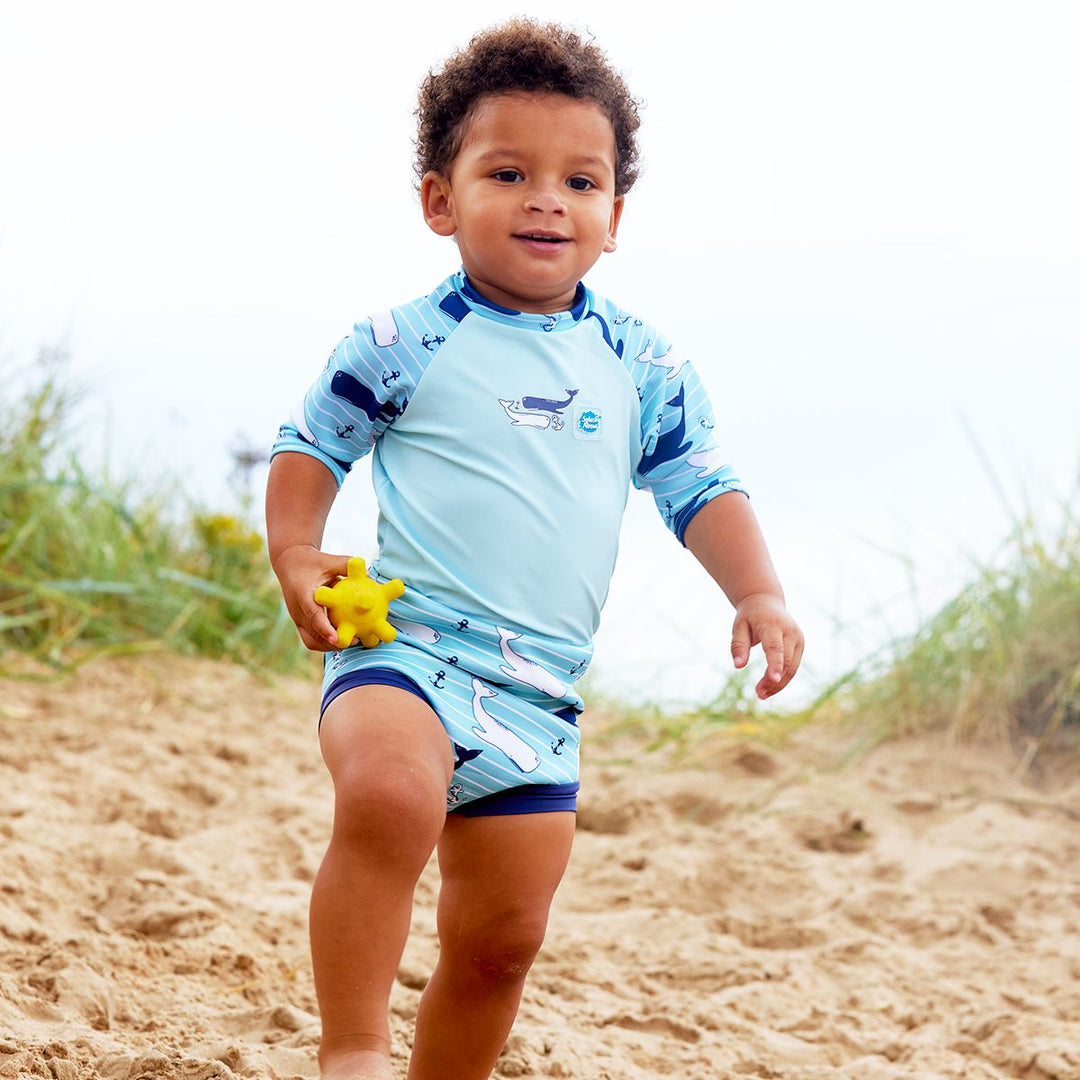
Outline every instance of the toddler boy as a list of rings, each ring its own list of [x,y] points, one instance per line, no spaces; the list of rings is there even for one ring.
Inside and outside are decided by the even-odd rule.
[[[391,1078],[387,1002],[408,931],[415,882],[435,848],[440,863],[439,961],[420,1002],[408,1076],[413,1080],[487,1078],[513,1024],[527,972],[543,938],[551,899],[567,865],[574,831],[581,699],[573,687],[585,670],[615,559],[619,525],[630,484],[649,489],[670,528],[704,565],[736,608],[731,654],[738,668],[760,642],[768,662],[757,691],[764,698],[783,688],[796,672],[803,648],[742,486],[715,446],[710,402],[691,366],[652,325],[593,294],[580,281],[603,252],[613,252],[626,194],[637,176],[636,103],[598,48],[563,28],[518,20],[479,35],[423,83],[419,105],[418,170],[421,205],[429,228],[456,241],[462,268],[422,298],[362,321],[341,341],[276,442],[266,498],[270,557],[305,646],[327,652],[319,742],[336,790],[331,842],[314,884],[311,909],[313,964],[323,1027],[319,1056],[323,1078]],[[346,558],[320,551],[326,516],[351,463],[370,451],[380,514],[374,578],[405,580],[406,594],[390,606],[395,642],[338,650],[336,631],[312,594],[346,573]]]

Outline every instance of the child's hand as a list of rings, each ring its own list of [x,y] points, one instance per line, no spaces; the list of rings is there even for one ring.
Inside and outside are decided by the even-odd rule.
[[[309,545],[295,545],[281,552],[274,561],[274,569],[278,577],[289,614],[296,624],[302,641],[309,650],[325,652],[338,649],[338,636],[326,609],[314,601],[314,594],[317,588],[323,585],[331,586],[347,573],[348,557],[329,555]]]
[[[767,662],[766,672],[756,685],[758,698],[765,699],[779,692],[791,681],[799,667],[804,647],[804,636],[779,596],[766,593],[756,593],[744,598],[737,607],[733,628],[731,650],[735,667],[741,669],[748,663],[751,647],[761,643]]]

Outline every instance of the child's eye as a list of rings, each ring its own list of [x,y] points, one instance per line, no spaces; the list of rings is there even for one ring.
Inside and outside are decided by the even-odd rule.
[[[586,191],[595,187],[594,183],[586,177],[577,176],[571,178],[567,181],[568,185],[574,190],[579,191]]]
[[[522,176],[517,170],[511,169],[503,169],[492,174],[493,178],[501,182],[510,183],[515,183],[521,180]]]

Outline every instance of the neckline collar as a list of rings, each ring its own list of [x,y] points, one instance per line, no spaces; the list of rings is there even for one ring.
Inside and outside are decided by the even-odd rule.
[[[550,332],[572,328],[580,322],[589,308],[589,293],[585,285],[579,280],[571,308],[565,311],[550,313],[535,313],[521,312],[497,304],[476,292],[463,269],[453,275],[452,282],[454,287],[470,309],[483,316],[507,324]]]

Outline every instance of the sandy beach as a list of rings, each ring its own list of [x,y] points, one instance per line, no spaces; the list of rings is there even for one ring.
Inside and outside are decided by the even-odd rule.
[[[576,848],[515,1028],[494,1075],[509,1078],[759,1080],[1080,1080],[1080,783],[1073,760],[1046,755],[1021,771],[1016,748],[950,744],[940,736],[918,736],[879,746],[840,765],[853,736],[806,731],[781,748],[713,737],[685,759],[647,751],[641,741],[590,736],[587,713],[585,764]],[[318,1021],[307,950],[307,899],[330,826],[331,793],[314,738],[315,680],[260,680],[237,666],[160,656],[94,662],[66,678],[0,680],[0,1078],[144,1080],[314,1077]],[[413,932],[393,995],[393,1027],[402,1078],[418,996],[435,959],[434,904],[439,879],[432,864],[419,882]]]

